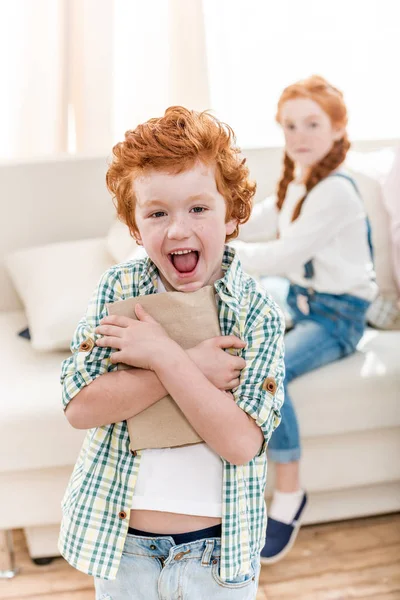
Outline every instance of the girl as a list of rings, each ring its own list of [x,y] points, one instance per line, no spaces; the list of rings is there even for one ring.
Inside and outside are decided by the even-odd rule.
[[[283,129],[285,137],[284,166],[276,197],[270,197],[255,206],[250,220],[241,230],[240,241],[234,242],[244,270],[255,275],[278,275],[288,277],[290,284],[287,300],[293,316],[294,327],[285,337],[286,355],[285,400],[282,410],[282,422],[271,438],[269,449],[270,458],[276,463],[276,488],[269,513],[266,542],[261,554],[263,563],[275,562],[284,556],[294,542],[308,497],[301,488],[299,478],[300,445],[298,423],[287,386],[293,379],[309,371],[353,353],[364,331],[366,310],[376,293],[368,236],[369,228],[363,205],[354,182],[340,170],[350,145],[346,134],[347,114],[342,93],[321,77],[313,76],[286,88],[279,99],[276,119]]]

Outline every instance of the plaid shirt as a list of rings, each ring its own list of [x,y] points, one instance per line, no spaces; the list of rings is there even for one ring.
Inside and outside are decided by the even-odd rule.
[[[234,334],[247,342],[246,348],[240,352],[246,362],[246,367],[242,370],[239,385],[233,392],[236,403],[262,428],[265,441],[259,453],[245,465],[234,465],[223,459],[222,522],[220,576],[226,582],[249,572],[251,560],[264,546],[267,516],[264,497],[267,469],[266,447],[272,433],[280,421],[280,410],[283,400],[284,361],[283,356],[284,321],[280,310],[255,281],[244,273],[232,247],[226,246],[222,265],[224,276],[214,284],[217,297],[221,335]],[[127,425],[125,421],[89,429],[62,502],[63,516],[59,540],[59,551],[71,565],[85,573],[111,580],[116,577],[128,529],[130,509],[141,460],[141,451],[135,457],[130,453]],[[147,258],[115,265],[102,276],[85,315],[79,322],[71,344],[73,355],[63,362],[61,377],[64,409],[83,387],[105,372],[114,370],[118,367],[110,362],[111,348],[85,346],[81,347],[82,342],[100,337],[93,332],[107,312],[106,304],[134,296],[157,293],[158,270],[151,260]],[[276,390],[268,391],[262,385],[268,376],[276,381]]]

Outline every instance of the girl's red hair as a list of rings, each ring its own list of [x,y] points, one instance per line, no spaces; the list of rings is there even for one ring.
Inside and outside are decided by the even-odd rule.
[[[334,127],[345,130],[347,123],[347,111],[342,92],[333,86],[320,76],[314,75],[285,88],[278,102],[278,108],[276,118],[277,122],[281,124],[281,108],[286,101],[298,98],[308,98],[318,103],[329,116]],[[350,145],[346,132],[344,131],[343,137],[334,143],[329,153],[318,163],[312,167],[305,182],[306,188],[306,193],[299,201],[292,216],[292,221],[296,220],[300,214],[303,203],[309,191],[334,170],[344,161]],[[283,173],[278,185],[277,194],[277,206],[280,211],[285,199],[288,185],[294,178],[295,164],[285,152]]]
[[[226,201],[226,222],[236,218],[239,224],[245,223],[249,218],[256,185],[249,180],[249,172],[244,159],[239,157],[240,149],[235,146],[236,140],[232,129],[207,112],[197,112],[178,106],[172,106],[166,110],[163,117],[153,118],[131,130],[126,132],[124,141],[116,144],[113,149],[113,158],[106,175],[107,186],[113,197],[119,218],[128,225],[132,235],[138,232],[135,217],[135,206],[136,200],[133,188],[134,177],[151,170],[159,170],[177,174],[191,168],[198,161],[215,166],[217,188]],[[226,240],[235,238],[238,234],[238,225],[235,230]]]

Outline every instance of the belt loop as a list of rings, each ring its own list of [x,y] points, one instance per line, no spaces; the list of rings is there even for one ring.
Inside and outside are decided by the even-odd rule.
[[[204,549],[201,561],[201,565],[204,566],[209,566],[211,561],[212,553],[213,553],[215,540],[213,539],[208,539],[206,540],[205,541],[205,549]]]

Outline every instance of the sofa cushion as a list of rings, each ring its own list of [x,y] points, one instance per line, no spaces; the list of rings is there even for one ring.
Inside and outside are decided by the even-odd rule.
[[[0,472],[44,468],[71,465],[75,463],[85,432],[71,427],[63,413],[61,398],[61,386],[59,380],[62,361],[68,356],[68,352],[56,352],[40,353],[34,350],[30,343],[18,336],[16,332],[20,330],[26,322],[26,316],[22,310],[14,312],[0,312],[0,327],[4,351],[2,355],[2,376],[0,380]]]
[[[352,488],[360,486],[371,486],[400,480],[400,461],[388,460],[389,456],[395,457],[400,455],[400,428],[375,429],[368,431],[345,433],[338,435],[309,438],[304,439],[302,443],[301,479],[309,493],[316,492]],[[269,466],[267,486],[268,493],[274,489],[275,475],[275,466],[272,462]],[[397,505],[400,505],[400,495],[397,499]]]
[[[298,415],[302,436],[306,438],[383,428],[400,426],[400,405],[399,401],[400,379],[400,364],[398,358],[398,349],[400,345],[400,331],[382,331],[367,329],[355,354],[306,374],[293,381],[289,387]]]
[[[37,350],[44,351],[69,349],[74,332],[79,321],[85,313],[90,298],[102,274],[114,263],[107,251],[105,238],[90,239],[52,244],[24,249],[13,252],[6,257],[6,264],[13,282],[26,310],[27,320],[23,325],[29,324],[32,347]]]
[[[73,429],[69,424],[62,410],[60,376],[61,362],[68,356],[68,352],[37,353],[26,340],[15,334],[24,324],[26,317],[22,311],[0,314],[0,324],[5,351],[2,365],[3,373],[0,384],[0,471],[27,470],[71,465],[75,463],[85,432]],[[308,438],[375,429],[400,426],[400,406],[398,400],[400,380],[396,349],[400,344],[400,334],[396,332],[384,332],[368,330],[360,344],[360,351],[352,356],[312,372],[294,381],[290,387],[299,418],[302,436]]]

